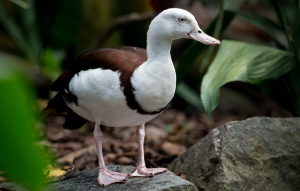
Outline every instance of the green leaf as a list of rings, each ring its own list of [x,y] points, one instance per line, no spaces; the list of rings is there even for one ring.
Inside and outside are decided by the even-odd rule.
[[[284,32],[278,24],[267,18],[256,14],[247,13],[243,12],[237,12],[237,14],[247,21],[263,30],[273,38],[273,39],[278,45],[281,48],[287,49],[288,44],[285,38],[281,38],[286,34]]]
[[[224,10],[229,10],[233,11],[238,10],[241,5],[246,1],[244,0],[227,0],[225,1],[224,2]]]
[[[17,5],[23,8],[23,9],[27,9],[31,6],[26,2],[21,0],[7,0],[9,1],[16,4]]]
[[[21,60],[16,58],[16,57],[0,54],[0,91],[1,89],[0,98],[1,112],[0,119],[1,123],[0,132],[0,170],[5,172],[5,174],[14,180],[19,182],[34,190],[41,187],[44,180],[43,169],[45,169],[45,156],[38,148],[33,138],[34,124],[36,117],[33,111],[34,95],[33,97],[32,90],[33,90],[24,74],[21,74],[19,69],[21,65],[24,65]]]
[[[218,96],[220,87],[225,84],[232,81],[240,81],[253,83],[257,83],[267,79],[275,79],[294,68],[294,59],[293,55],[285,51],[265,46],[227,40],[223,40],[219,50],[213,62],[210,66],[202,81],[201,90],[201,98],[204,109],[209,116],[218,103]]]
[[[30,53],[30,47],[28,46],[26,38],[23,33],[21,29],[17,24],[10,16],[5,8],[6,7],[3,2],[0,1],[0,22],[3,26],[6,31],[9,35],[15,42],[20,49],[21,49],[25,56],[29,57]]]
[[[284,4],[283,0],[269,0],[270,4],[272,5],[279,20],[280,24],[284,29],[287,41],[289,46],[288,46],[290,51],[293,52],[293,42],[292,44],[293,38],[291,32],[286,15],[285,11],[284,10]]]
[[[31,54],[30,61],[35,64],[38,64],[40,59],[40,55],[42,51],[42,43],[39,34],[38,27],[36,19],[36,9],[34,4],[34,0],[26,0],[29,5],[29,9],[18,9],[20,16],[19,16],[22,22],[22,25],[24,29],[24,33],[26,36],[28,45],[30,46],[30,52]]]
[[[13,40],[23,53],[26,58],[30,60],[30,62],[34,64],[38,64],[40,55],[42,49],[42,45],[39,37],[37,28],[35,12],[34,1],[32,0],[21,1],[19,0],[13,0],[12,2],[20,6],[15,6],[14,10],[16,10],[14,14],[12,15],[7,11],[7,7],[4,3],[0,1],[0,21],[6,31],[12,40]],[[23,9],[25,5],[26,9]]]
[[[203,110],[202,104],[200,98],[199,99],[199,94],[194,91],[196,90],[194,90],[185,83],[183,82],[182,82],[177,86],[176,90],[176,94],[178,95],[188,103],[192,106],[196,108],[201,111]]]

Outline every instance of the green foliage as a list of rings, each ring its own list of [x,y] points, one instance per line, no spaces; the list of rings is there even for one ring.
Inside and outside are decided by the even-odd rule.
[[[26,2],[21,0],[7,0],[10,1],[13,3],[14,3],[19,6],[25,9],[27,9],[31,6]]]
[[[1,123],[0,132],[0,169],[5,172],[6,176],[24,185],[32,190],[40,189],[43,184],[45,176],[42,171],[47,168],[45,164],[47,159],[44,152],[36,144],[36,137],[35,132],[37,132],[35,125],[37,121],[37,115],[34,110],[35,104],[35,96],[34,91],[27,77],[29,70],[28,64],[33,64],[42,68],[55,67],[50,51],[43,53],[42,42],[40,38],[36,20],[36,14],[33,0],[11,0],[15,4],[10,4],[4,1],[0,1],[0,22],[8,36],[12,39],[19,50],[23,59],[12,56],[6,53],[0,53],[0,87],[1,91],[0,96],[1,114],[0,119]],[[42,55],[45,62],[41,63]],[[48,63],[53,64],[48,67]]]
[[[177,84],[180,84],[184,78],[190,70],[193,64],[195,64],[195,60],[199,57],[199,55],[205,51],[209,46],[203,44],[195,41],[193,41],[186,51],[184,53],[179,59],[178,63],[176,67],[177,79]],[[230,11],[225,11],[224,14],[224,23],[221,28],[220,33],[224,32],[230,23],[234,16],[234,14]],[[214,19],[211,23],[204,31],[205,33],[209,34],[213,33],[214,29],[216,25],[216,19]]]
[[[64,0],[62,1],[44,0],[42,1],[36,1],[36,11],[38,16],[37,19],[39,29],[41,37],[43,40],[43,44],[53,49],[60,50],[64,50],[76,46],[78,35],[80,28],[82,13],[81,14],[82,0]]]
[[[227,82],[236,81],[240,81],[254,83],[258,83],[267,79],[275,79],[289,71],[294,67],[294,58],[292,54],[288,52],[264,46],[240,42],[225,40],[223,40],[217,55],[203,79],[201,89],[201,99],[207,114],[210,114],[213,109],[217,106],[218,100],[219,88]]]
[[[67,50],[70,49],[75,52],[75,44],[77,41],[81,18],[81,0],[52,1],[50,0],[47,1],[21,0],[9,0],[16,5],[14,6],[6,2],[0,1],[0,22],[7,34],[14,42],[19,49],[22,57],[23,57],[30,62],[28,63],[37,65],[45,77],[51,80],[58,76],[61,71],[62,63],[67,56]],[[40,8],[36,9],[36,4]],[[72,9],[70,9],[70,5],[72,5]]]
[[[278,24],[271,20],[265,17],[258,15],[249,13],[241,12],[237,12],[237,14],[247,21],[263,30],[272,37],[275,42],[276,42],[277,46],[281,48],[282,49],[286,49],[287,47],[287,40],[281,37],[285,34],[284,33]]]
[[[35,142],[32,134],[36,118],[35,114],[33,110],[34,96],[32,87],[30,85],[28,80],[22,72],[22,65],[24,65],[23,61],[13,56],[9,56],[6,54],[0,54],[1,65],[0,66],[0,87],[1,91],[0,96],[1,113],[0,118],[1,123],[0,132],[0,169],[5,172],[7,176],[25,185],[34,190],[42,186],[44,179],[43,170],[46,168],[45,163],[45,156],[38,148]]]
[[[36,24],[35,19],[36,15],[34,7],[33,0],[22,1],[12,1],[14,2],[23,5],[23,7],[18,6],[14,6],[14,10],[16,13],[16,15],[19,15],[20,23],[17,23],[9,13],[6,7],[4,2],[0,1],[0,21],[6,31],[20,49],[24,57],[26,57],[30,62],[34,64],[38,64],[39,60],[39,56],[41,52],[41,42],[39,38]],[[25,6],[26,9],[22,8]]]
[[[190,87],[185,83],[183,82],[179,84],[176,89],[176,94],[186,101],[186,102],[194,107],[199,110],[203,110],[203,108],[200,98],[199,100],[199,95]]]
[[[244,43],[240,43],[231,41],[223,41],[216,57],[214,55],[216,48],[215,46],[206,46],[194,41],[180,58],[176,70],[178,87],[181,89],[175,93],[181,97],[189,103],[200,109],[198,101],[196,102],[195,91],[186,84],[181,86],[182,81],[192,67],[196,60],[199,61],[199,56],[202,55],[200,69],[201,75],[205,74],[201,87],[201,100],[204,109],[209,116],[218,103],[219,88],[226,83],[237,80],[252,83],[258,83],[264,92],[295,115],[300,116],[300,77],[299,79],[300,67],[299,55],[300,47],[300,28],[299,15],[300,17],[299,1],[290,1],[289,4],[281,0],[269,1],[278,19],[278,21],[259,15],[238,11],[239,7],[245,2],[242,0],[236,1],[232,0],[224,1],[220,1],[220,9],[218,15],[205,30],[206,33],[215,37],[219,38],[235,16],[239,16],[252,24],[265,31],[274,41],[278,49]],[[189,90],[184,92],[182,87]],[[284,87],[278,88],[279,84]]]
[[[300,13],[299,6],[299,1],[290,1],[290,8],[282,0],[270,1],[270,3],[273,7],[278,19],[278,23],[265,17],[248,13],[238,12],[235,13],[251,23],[262,29],[272,37],[278,48],[286,51],[281,51],[277,49],[245,43],[240,43],[229,41],[223,41],[218,53],[205,76],[202,82],[201,93],[202,102],[208,116],[217,105],[219,88],[226,83],[238,80],[253,83],[263,82],[262,89],[270,96],[280,104],[287,108],[295,115],[300,116],[300,80],[299,75],[300,69],[299,52],[300,42],[299,38],[300,26],[299,17]],[[276,79],[276,84],[264,81],[265,79]],[[286,9],[294,12],[287,17]],[[283,84],[284,88],[278,88],[278,84]],[[287,92],[282,95],[282,91]],[[291,100],[290,104],[286,103]]]
[[[203,110],[200,98],[194,89],[193,89],[187,84],[183,82],[184,77],[186,76],[199,56],[206,52],[206,54],[201,64],[200,69],[203,73],[206,69],[209,64],[210,60],[213,56],[213,53],[216,48],[215,46],[208,46],[198,42],[194,41],[188,48],[180,58],[176,67],[177,81],[177,87],[176,94],[184,100],[199,110]],[[213,36],[218,39],[223,32],[224,32],[231,22],[235,15],[234,10],[238,9],[241,4],[242,4],[244,0],[226,1],[222,0],[220,3],[220,10],[219,14],[210,24],[204,31],[208,34]],[[224,7],[231,7],[229,8],[225,10]]]
[[[187,74],[191,68],[195,61],[199,56],[202,53],[208,48],[211,47],[195,41],[193,41],[189,47],[180,58],[176,67],[177,79],[177,84],[181,83],[184,78]],[[223,20],[222,25],[218,30],[220,31],[215,32],[219,35],[224,32],[234,17],[235,14],[231,11],[227,11],[225,10],[223,14]],[[218,17],[216,17],[204,31],[205,33],[210,35],[210,34],[214,33],[217,23]],[[219,37],[213,36],[217,39]]]
[[[2,29],[0,38],[4,38],[8,37],[13,43],[13,48],[14,54],[18,54],[22,59],[18,59],[5,53],[0,53],[0,102],[1,114],[0,119],[1,123],[0,132],[0,171],[4,171],[7,176],[29,187],[29,190],[35,190],[40,188],[44,180],[43,171],[45,168],[45,161],[49,160],[37,146],[34,138],[37,128],[34,128],[36,123],[36,114],[33,110],[35,97],[31,92],[35,92],[29,84],[29,80],[24,76],[31,75],[42,72],[43,77],[52,81],[58,76],[62,69],[62,63],[69,59],[68,65],[74,59],[80,46],[86,49],[91,47],[91,42],[97,38],[101,32],[98,27],[93,27],[89,28],[88,26],[100,26],[102,29],[110,23],[113,16],[111,8],[113,2],[95,0],[91,1],[73,0],[45,0],[41,1],[27,0],[0,0],[0,28]],[[82,33],[87,27],[90,33]],[[115,6],[119,6],[119,2],[115,1]],[[82,4],[89,4],[90,6],[83,7]],[[78,42],[85,42],[84,46],[83,44],[78,45]],[[86,19],[83,25],[81,19]],[[134,37],[140,36],[137,32]],[[102,15],[104,10],[107,15]],[[141,29],[146,29],[145,24]],[[146,43],[144,37],[142,43]],[[145,31],[140,31],[145,35]],[[89,18],[85,18],[83,14]]]
[[[66,56],[66,52],[62,50],[63,51],[54,51],[53,49],[49,48],[45,48],[43,52],[43,54],[41,58],[41,61],[43,64],[41,68],[42,72],[52,81],[53,81],[62,73],[61,64],[63,60]]]

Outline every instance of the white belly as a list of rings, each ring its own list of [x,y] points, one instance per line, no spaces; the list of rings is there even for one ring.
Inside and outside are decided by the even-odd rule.
[[[87,119],[96,123],[101,124],[108,126],[114,127],[131,126],[135,126],[143,124],[147,122],[158,115],[144,115],[137,113],[137,111],[130,109],[127,104],[125,97],[122,91],[120,86],[119,73],[110,70],[94,69],[79,72],[79,75],[75,75],[70,82],[69,88],[72,93],[78,98],[78,107],[73,103],[68,103],[68,105],[74,112]]]

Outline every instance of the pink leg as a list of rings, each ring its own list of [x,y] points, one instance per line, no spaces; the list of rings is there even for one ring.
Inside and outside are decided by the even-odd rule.
[[[138,148],[138,159],[137,164],[134,170],[131,174],[130,176],[133,177],[149,176],[153,176],[156,174],[165,172],[168,170],[165,168],[146,168],[144,157],[144,144],[145,132],[145,128],[144,124],[137,127]]]
[[[129,175],[126,173],[121,173],[109,171],[106,167],[104,161],[102,149],[102,137],[103,135],[100,128],[100,124],[96,124],[94,130],[94,137],[96,144],[98,155],[99,169],[98,182],[100,186],[106,186],[113,183],[118,182],[123,183],[127,182],[126,181],[125,177]]]

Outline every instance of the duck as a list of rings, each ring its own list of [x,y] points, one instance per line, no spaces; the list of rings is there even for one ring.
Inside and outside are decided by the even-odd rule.
[[[129,177],[150,177],[160,173],[166,172],[167,168],[147,168],[145,164],[144,153],[145,123],[146,123],[160,114],[167,108],[174,95],[176,87],[176,75],[175,70],[170,53],[172,41],[182,38],[192,39],[207,45],[219,45],[220,41],[204,33],[199,26],[194,16],[189,12],[185,10],[177,8],[171,8],[160,12],[151,22],[147,34],[147,44],[146,49],[135,47],[125,46],[90,50],[80,54],[68,70],[62,73],[54,82],[51,86],[51,90],[57,92],[56,96],[49,101],[47,109],[52,108],[58,111],[67,113],[64,127],[68,129],[74,129],[79,128],[88,121],[95,123],[93,133],[98,154],[99,171],[97,180],[100,186],[105,186],[115,183],[125,183],[128,174],[124,173],[114,172],[107,169],[104,161],[102,149],[102,143],[103,135],[101,129],[101,125],[118,128],[130,126],[136,128],[138,148],[138,153],[136,165]]]

